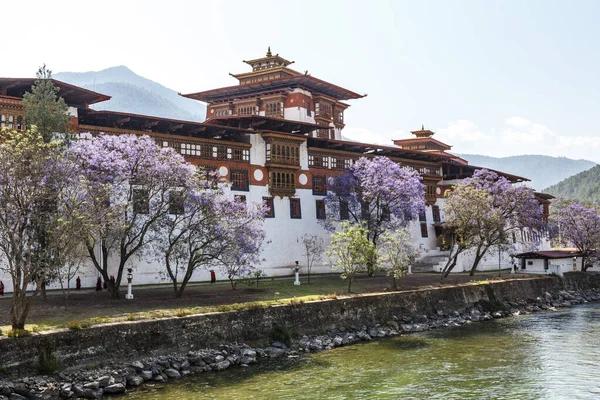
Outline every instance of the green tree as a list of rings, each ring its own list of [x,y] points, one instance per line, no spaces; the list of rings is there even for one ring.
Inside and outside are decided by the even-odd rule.
[[[26,115],[26,121],[29,126],[36,126],[39,133],[45,142],[49,143],[52,139],[54,133],[59,133],[64,134],[68,133],[69,124],[68,107],[63,98],[58,96],[59,88],[55,86],[52,80],[52,72],[44,64],[36,73],[37,78],[30,92],[25,93],[23,97],[23,105]]]
[[[326,254],[333,263],[333,270],[342,271],[341,278],[348,280],[348,292],[351,292],[352,283],[357,272],[367,271],[367,266],[375,263],[377,256],[375,245],[368,239],[368,230],[361,226],[354,225],[344,222],[341,226],[341,230],[332,234],[331,238],[331,242]]]
[[[389,231],[383,234],[380,239],[380,244],[377,249],[378,255],[378,260],[387,272],[388,276],[392,276],[393,280],[393,289],[397,290],[397,279],[407,275],[408,271],[408,266],[415,261],[419,254],[418,250],[413,247],[411,243],[411,237],[408,229],[403,228],[395,231]]]

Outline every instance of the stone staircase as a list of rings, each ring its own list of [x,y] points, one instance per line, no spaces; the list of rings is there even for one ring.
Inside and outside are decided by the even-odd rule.
[[[442,270],[449,258],[446,252],[440,252],[439,254],[433,255],[428,255],[420,259],[412,264],[411,272],[414,273],[439,272]]]

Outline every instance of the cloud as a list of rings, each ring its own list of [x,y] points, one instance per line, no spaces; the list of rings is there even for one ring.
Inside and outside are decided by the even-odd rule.
[[[435,138],[452,146],[452,152],[467,154],[478,154],[499,157],[533,154],[540,154],[554,156],[562,156],[577,159],[583,158],[594,161],[600,162],[600,137],[591,135],[563,135],[555,132],[548,127],[541,123],[533,121],[521,116],[514,116],[506,119],[501,126],[482,129],[475,122],[463,119],[449,122],[444,126],[433,129],[436,133]],[[352,140],[387,145],[391,145],[393,139],[407,138],[412,137],[409,131],[400,130],[387,133],[373,133],[366,129],[355,129],[347,128],[344,132],[344,136]]]

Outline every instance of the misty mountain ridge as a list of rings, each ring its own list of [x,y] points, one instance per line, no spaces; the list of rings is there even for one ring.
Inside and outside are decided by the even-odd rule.
[[[189,121],[202,122],[205,118],[205,105],[194,100],[182,97],[177,92],[151,80],[136,74],[125,66],[116,66],[99,71],[81,72],[62,72],[52,75],[58,80],[111,96],[110,100],[95,104],[91,107],[96,110],[106,110],[138,114]]]
[[[591,161],[582,159],[576,160],[563,157],[557,157],[541,155],[524,155],[504,157],[493,157],[481,155],[467,154],[455,154],[465,159],[472,165],[493,169],[530,179],[532,181],[526,183],[533,188],[540,191],[578,173],[588,170],[598,164]]]

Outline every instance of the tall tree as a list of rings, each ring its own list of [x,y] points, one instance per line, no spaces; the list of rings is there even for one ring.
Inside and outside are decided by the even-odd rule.
[[[55,133],[63,134],[66,137],[69,127],[68,107],[62,97],[59,97],[59,88],[55,86],[52,80],[52,72],[44,64],[37,72],[37,78],[30,92],[25,93],[23,97],[23,105],[26,116],[26,121],[29,126],[36,126],[43,139],[47,143],[51,141]]]
[[[331,237],[331,241],[326,254],[333,263],[332,269],[341,271],[341,278],[347,280],[348,284],[348,292],[351,292],[355,275],[359,272],[365,271],[369,265],[373,265],[377,257],[375,245],[369,240],[367,230],[363,227],[359,225],[343,222],[341,225],[341,230],[333,233]]]
[[[119,297],[119,290],[126,264],[134,255],[141,255],[155,236],[149,234],[158,222],[168,214],[170,206],[169,193],[175,189],[185,191],[195,186],[197,171],[171,148],[163,148],[156,145],[153,139],[147,136],[123,135],[116,136],[100,135],[89,140],[80,140],[72,144],[70,151],[82,170],[79,187],[81,200],[76,211],[89,228],[82,237],[93,264],[99,272],[115,298]],[[115,284],[109,278],[112,272],[116,273]],[[117,266],[110,265],[113,261]]]
[[[402,277],[407,275],[408,271],[408,266],[414,262],[419,255],[419,251],[412,246],[410,232],[405,227],[396,231],[390,231],[386,232],[381,236],[380,243],[377,249],[378,255],[378,260],[387,272],[388,276],[392,276],[393,280],[392,287],[396,290],[398,289],[397,280]]]
[[[63,144],[53,141],[47,144],[35,127],[27,132],[3,132],[0,145],[0,191],[0,249],[3,257],[3,262],[0,268],[8,272],[12,280],[13,294],[10,312],[12,329],[23,329],[32,303],[39,291],[41,283],[55,275],[55,268],[68,258],[69,252],[75,248],[69,244],[77,234],[72,228],[70,216],[64,205],[71,201],[67,189],[78,175],[77,166],[68,160]],[[27,296],[28,285],[37,283],[31,295]]]
[[[304,234],[300,239],[303,246],[307,264],[307,280],[310,285],[310,277],[313,265],[317,262],[321,260],[323,255],[324,249],[324,242],[322,238],[316,235]]]
[[[394,231],[405,226],[422,212],[425,206],[425,187],[421,182],[421,177],[417,171],[408,167],[403,167],[386,157],[377,157],[370,159],[363,157],[356,161],[344,174],[335,178],[328,188],[328,194],[325,199],[327,219],[324,220],[324,225],[328,230],[333,231],[339,226],[339,222],[346,220],[351,223],[364,227],[368,239],[377,247],[379,237],[386,231]],[[375,265],[370,265],[368,269],[371,275]]]
[[[600,253],[600,215],[595,207],[587,207],[578,202],[574,202],[565,206],[558,211],[556,216],[558,225],[559,233],[562,239],[576,247],[582,255],[582,271],[586,271],[593,262],[598,260]]]
[[[258,261],[258,256],[261,250],[265,234],[263,227],[264,210],[262,206],[247,206],[244,202],[238,201],[228,196],[219,188],[212,188],[201,183],[196,189],[185,192],[179,191],[171,191],[171,211],[162,220],[156,231],[157,238],[154,247],[160,260],[164,264],[168,276],[171,280],[176,297],[181,297],[194,272],[200,268],[223,267],[234,287],[234,279],[238,274],[249,272]]]
[[[481,261],[491,247],[508,245],[513,241],[533,242],[540,238],[544,230],[544,224],[541,218],[541,208],[535,197],[533,189],[523,186],[514,185],[507,179],[489,170],[483,169],[475,172],[471,178],[465,179],[457,185],[454,191],[450,195],[449,203],[446,207],[446,212],[450,214],[451,218],[446,220],[450,226],[460,219],[472,221],[476,229],[470,231],[468,244],[474,252],[474,260],[469,274],[473,275]],[[466,186],[475,189],[473,199],[478,201],[471,206],[463,201],[454,201],[450,198],[463,196],[468,193],[463,190]],[[478,205],[482,207],[477,213],[475,218],[473,205]],[[483,197],[476,198],[480,193],[486,193]],[[470,229],[467,224],[466,229]]]

